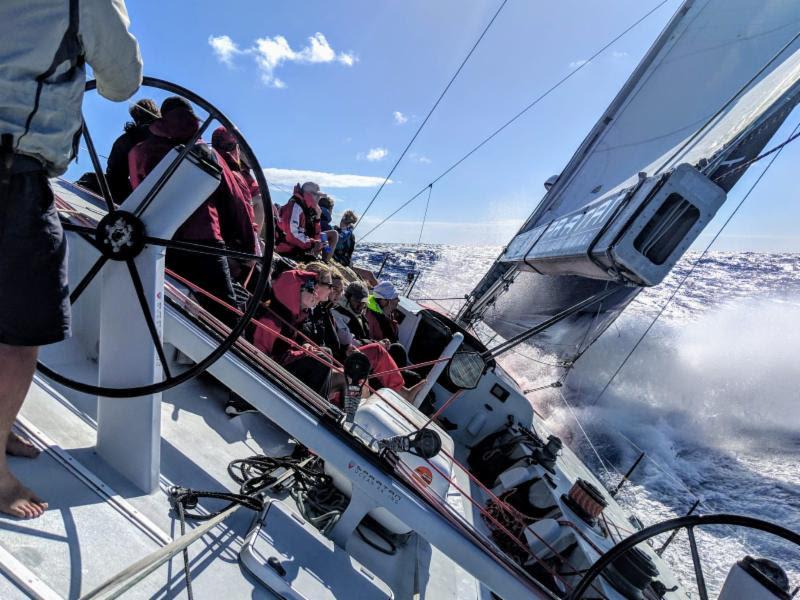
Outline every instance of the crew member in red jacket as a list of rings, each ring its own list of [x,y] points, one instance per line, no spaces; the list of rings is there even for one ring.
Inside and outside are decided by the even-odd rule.
[[[212,146],[222,158],[230,171],[230,188],[236,192],[231,196],[231,201],[218,205],[218,210],[222,234],[227,248],[261,256],[262,248],[258,240],[259,227],[256,223],[254,208],[254,200],[260,197],[258,184],[243,164],[237,139],[222,125],[212,133]],[[249,262],[236,259],[228,259],[232,279],[242,282],[249,270]]]
[[[320,209],[318,200],[321,195],[319,185],[313,182],[306,182],[301,186],[296,184],[292,196],[285,205],[280,208],[276,231],[279,239],[275,250],[284,257],[296,260],[318,257],[322,248],[322,243],[320,239]]]
[[[326,397],[330,373],[330,368],[318,360],[312,355],[319,350],[300,337],[298,330],[308,317],[310,311],[319,303],[321,295],[328,296],[330,285],[319,281],[316,273],[297,270],[289,270],[280,274],[273,283],[267,311],[259,320],[262,326],[257,326],[254,333],[253,342],[256,347],[267,354],[311,388]],[[325,362],[330,362],[332,358],[328,355]],[[293,340],[294,344],[286,340]]]
[[[244,207],[250,200],[249,192],[245,191],[240,180],[230,168],[224,158],[206,146],[198,144],[198,149],[204,149],[208,158],[217,162],[222,171],[222,178],[219,186],[176,232],[174,239],[206,244],[224,249],[228,239],[235,248],[255,254],[257,249],[256,237]],[[134,147],[129,154],[130,180],[134,190],[173,147],[189,142],[198,130],[199,122],[189,102],[177,95],[164,100],[160,108],[161,116],[150,125],[151,136]],[[171,269],[231,306],[243,309],[242,303],[235,296],[228,262],[224,256],[210,256],[170,249],[167,253],[167,267]],[[235,322],[236,315],[218,303],[198,294],[198,302],[225,322]]]

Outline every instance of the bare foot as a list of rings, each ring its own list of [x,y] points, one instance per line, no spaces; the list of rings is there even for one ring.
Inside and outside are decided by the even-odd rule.
[[[6,447],[6,454],[18,457],[31,458],[35,458],[39,456],[40,450],[33,445],[29,440],[20,436],[12,431],[9,435]]]
[[[0,512],[8,514],[16,517],[28,519],[41,516],[48,507],[48,504],[41,499],[33,492],[25,487],[7,470],[0,472]]]

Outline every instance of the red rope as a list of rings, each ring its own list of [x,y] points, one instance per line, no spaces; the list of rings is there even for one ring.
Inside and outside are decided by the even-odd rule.
[[[440,416],[443,411],[459,397],[462,395],[464,390],[459,390],[454,393],[451,396],[428,420],[420,429],[423,429]]]
[[[313,358],[322,364],[337,372],[341,372],[342,368],[325,360],[317,354],[307,349],[296,341],[286,336],[275,330],[258,320],[251,319],[252,324],[275,335],[279,338],[293,346],[298,350]],[[220,299],[174,272],[168,269],[164,269],[167,274],[185,285],[194,291],[198,292],[238,315],[243,316],[243,312]]]
[[[415,369],[433,365],[451,360],[451,357],[446,357],[420,363],[418,363],[385,371],[379,373],[375,373],[370,376],[376,377],[388,374],[410,370],[415,370]]]

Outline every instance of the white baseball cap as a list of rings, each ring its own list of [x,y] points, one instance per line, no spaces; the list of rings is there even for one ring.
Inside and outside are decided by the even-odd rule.
[[[375,286],[373,290],[373,295],[377,298],[388,300],[393,300],[398,298],[398,294],[393,284],[389,281],[382,281]]]

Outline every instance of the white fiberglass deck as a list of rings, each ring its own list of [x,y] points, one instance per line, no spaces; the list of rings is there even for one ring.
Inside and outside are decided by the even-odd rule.
[[[178,522],[170,513],[166,490],[173,484],[204,490],[236,489],[226,470],[229,461],[261,453],[283,455],[289,452],[288,435],[259,414],[246,414],[231,420],[222,412],[228,391],[207,375],[164,393],[162,408],[162,475],[158,492],[145,496],[104,463],[93,450],[96,432],[94,397],[56,388],[37,377],[20,415],[21,431],[50,446],[37,460],[12,459],[12,467],[23,482],[42,495],[51,505],[43,518],[26,521],[0,515],[0,597],[4,599],[35,597],[77,598],[179,535]],[[417,589],[421,598],[479,598],[477,581],[416,534],[393,557],[379,554],[354,535],[347,547],[348,552],[388,584],[397,598],[412,598]],[[194,593],[197,599],[228,597],[270,598],[275,597],[239,566],[238,553],[253,520],[253,513],[243,509],[188,548]],[[163,598],[186,597],[182,558],[180,554],[124,595],[133,598]],[[90,377],[95,364],[87,359],[82,367],[73,360],[69,371],[77,377]],[[211,510],[220,507],[202,504]]]

